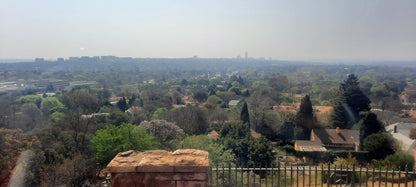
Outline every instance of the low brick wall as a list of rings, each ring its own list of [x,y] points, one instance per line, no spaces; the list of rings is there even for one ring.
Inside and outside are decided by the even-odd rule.
[[[173,152],[159,150],[142,152],[129,151],[118,154],[107,166],[107,172],[110,173],[111,179],[111,183],[113,187],[125,186],[156,187],[174,186],[181,187],[195,186],[202,187],[207,186],[210,165],[209,164],[208,153],[204,151],[191,149],[180,149]]]

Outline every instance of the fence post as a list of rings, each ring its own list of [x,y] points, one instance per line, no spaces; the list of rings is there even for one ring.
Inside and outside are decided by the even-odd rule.
[[[293,173],[292,162],[290,165],[290,183],[292,187],[293,184]]]
[[[334,175],[333,174],[334,178],[334,182],[335,186],[337,186],[336,181],[337,183],[336,178],[337,173],[336,175],[337,172],[337,165],[334,164],[334,173],[333,171]],[[342,168],[342,165],[341,166]],[[332,183],[332,180],[331,181]]]
[[[381,187],[382,178],[381,177],[381,164],[379,167],[379,172],[378,170],[379,174],[379,187]]]
[[[330,186],[330,163],[328,163],[328,167],[327,176],[327,186]]]
[[[372,173],[372,187],[374,187],[375,179],[375,166],[373,166]]]
[[[261,187],[261,179],[262,171],[262,167],[260,163],[259,166],[259,183]],[[255,185],[256,187],[256,184]]]
[[[222,186],[224,187],[225,185],[225,169],[226,165],[223,164],[222,171],[222,176],[223,180],[222,181]]]
[[[323,180],[323,178],[324,172],[323,174],[324,165],[322,162],[321,171],[321,187],[323,187],[323,182],[324,184]]]
[[[401,170],[399,165],[398,167],[398,171],[399,169],[398,173],[399,177],[398,186],[400,187],[401,181]]]
[[[362,176],[362,167],[360,164],[359,178],[359,186],[361,186]]]
[[[386,165],[385,178],[385,186],[387,186],[387,185],[388,179],[387,181],[388,177],[388,165]]]
[[[250,178],[249,180],[250,176],[250,171],[248,163],[247,166],[247,177],[248,175],[247,180],[248,187],[250,186]]]
[[[272,165],[272,169],[271,174],[272,178],[270,179],[272,179],[271,184],[272,182],[271,186],[274,186],[274,170],[275,166]]]
[[[209,183],[209,186],[212,187],[212,175],[213,169],[214,168],[210,167],[209,180],[208,179]]]
[[[319,164],[315,166],[315,187],[317,187],[317,178],[318,172],[317,168]]]
[[[366,182],[365,180],[366,184],[366,187],[368,186],[368,171],[369,167],[367,164],[366,169]]]
[[[285,161],[284,172],[284,184],[286,187],[286,174],[287,176],[286,171],[287,173],[286,166],[287,168],[286,164],[287,165]]]
[[[299,168],[297,163],[296,166],[296,186],[299,187]]]
[[[412,187],[414,187],[414,179],[415,173],[415,169],[413,166],[412,173]]]
[[[254,187],[256,187],[256,164],[254,164],[253,168],[254,166],[253,171],[253,181]]]
[[[279,160],[278,167],[278,178],[277,181],[278,179],[277,183],[279,187],[280,185],[280,178],[281,168],[281,164]]]
[[[236,163],[234,167],[235,179],[235,186],[238,186],[238,179],[237,175],[238,171],[237,169],[237,165]]]
[[[268,176],[267,178],[268,170],[268,166],[266,163],[265,167],[266,165],[265,170],[265,183],[266,187],[267,187],[267,180]]]
[[[217,167],[216,172],[216,187],[220,186],[219,185],[219,172]]]
[[[355,170],[355,164],[353,164],[353,167],[352,172],[353,170],[352,175],[352,185],[355,186],[354,183],[355,185],[355,173],[356,175]]]
[[[240,165],[241,169],[241,186],[244,186],[243,173],[244,175],[243,167],[245,166],[242,164]]]
[[[407,184],[408,170],[407,163],[405,166],[405,187],[409,186]]]
[[[231,186],[232,185],[231,172],[231,162],[229,162],[228,165],[228,186]]]
[[[309,187],[311,184],[311,176],[312,176],[311,172],[312,168],[311,169],[312,165],[313,164],[309,163]]]

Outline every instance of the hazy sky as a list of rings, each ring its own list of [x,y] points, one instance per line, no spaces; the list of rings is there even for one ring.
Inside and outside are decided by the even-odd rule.
[[[329,0],[325,1],[315,0],[298,1],[294,0],[281,1],[275,0],[266,1],[260,0],[253,1],[241,0],[203,0],[189,1],[175,0],[157,1],[120,0],[116,1],[94,0],[0,0],[0,58],[32,58],[39,57],[50,58],[76,56],[96,56],[109,55],[139,57],[190,57],[196,55],[207,58],[244,56],[246,50],[250,57],[261,57],[285,60],[352,60],[416,60],[416,0]]]

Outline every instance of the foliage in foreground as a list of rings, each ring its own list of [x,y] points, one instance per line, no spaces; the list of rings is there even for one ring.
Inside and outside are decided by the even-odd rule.
[[[103,166],[107,164],[120,152],[131,150],[142,151],[154,149],[157,149],[159,145],[156,141],[154,137],[146,133],[146,129],[129,124],[123,124],[120,126],[115,126],[111,125],[104,129],[98,130],[95,136],[91,141],[94,145],[96,153],[94,158]]]
[[[217,143],[211,138],[207,136],[201,136],[192,136],[185,138],[185,139],[181,145],[182,150],[183,149],[197,149],[207,151],[209,154],[210,165],[213,167],[217,167],[228,166],[228,164],[236,162],[235,155],[230,149],[226,149],[223,145]]]

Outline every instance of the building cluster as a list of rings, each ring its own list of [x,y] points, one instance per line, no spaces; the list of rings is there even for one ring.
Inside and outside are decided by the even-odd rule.
[[[97,82],[93,81],[77,81],[55,80],[49,80],[45,79],[41,80],[28,80],[20,79],[16,81],[2,82],[0,82],[0,92],[12,91],[29,89],[53,91],[58,90],[70,90],[76,86],[80,86],[87,85],[93,88],[98,86]]]
[[[111,62],[120,61],[133,60],[133,58],[131,57],[126,57],[108,56],[83,56],[79,57],[70,57],[67,59],[60,57],[56,59],[57,62],[97,62],[101,61],[106,62]],[[48,61],[43,58],[35,58],[34,62],[40,63]],[[50,60],[50,61],[54,61],[55,60]]]

